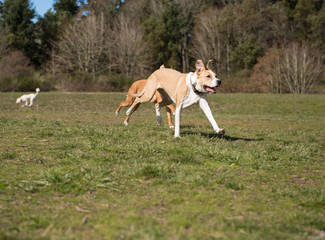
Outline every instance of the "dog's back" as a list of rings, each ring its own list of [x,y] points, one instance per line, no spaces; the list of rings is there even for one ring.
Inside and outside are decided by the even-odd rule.
[[[142,79],[144,80],[139,80],[134,82],[131,86],[128,91],[128,95],[134,94],[138,93],[142,91],[147,81],[146,79]]]
[[[156,71],[149,77],[148,82],[150,78],[150,77],[154,78],[157,83],[158,83],[157,88],[163,88],[171,97],[175,97],[176,95],[177,88],[184,88],[185,91],[187,91],[186,80],[186,76],[187,74],[182,73],[173,69],[160,69]]]

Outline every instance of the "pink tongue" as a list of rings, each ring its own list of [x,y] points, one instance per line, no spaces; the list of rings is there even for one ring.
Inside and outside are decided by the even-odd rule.
[[[206,90],[210,93],[214,93],[216,91],[214,89],[207,87],[206,86]]]

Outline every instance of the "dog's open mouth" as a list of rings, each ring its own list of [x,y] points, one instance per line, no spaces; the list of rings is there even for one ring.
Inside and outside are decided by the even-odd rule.
[[[205,89],[207,93],[211,94],[215,94],[216,92],[216,87],[212,87],[214,88],[204,85],[204,89]]]

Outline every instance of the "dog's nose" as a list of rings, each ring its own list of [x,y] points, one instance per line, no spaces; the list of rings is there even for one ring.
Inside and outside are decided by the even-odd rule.
[[[218,79],[217,82],[217,86],[220,86],[221,84],[221,80]]]

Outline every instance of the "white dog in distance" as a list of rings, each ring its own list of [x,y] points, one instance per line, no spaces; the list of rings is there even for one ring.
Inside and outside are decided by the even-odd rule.
[[[22,105],[22,107],[27,106],[31,107],[35,101],[35,103],[38,108],[37,96],[40,91],[40,90],[38,87],[36,90],[36,93],[22,95],[21,97],[17,98],[16,103],[24,102],[26,103]],[[29,100],[29,104],[28,106],[28,102]]]

